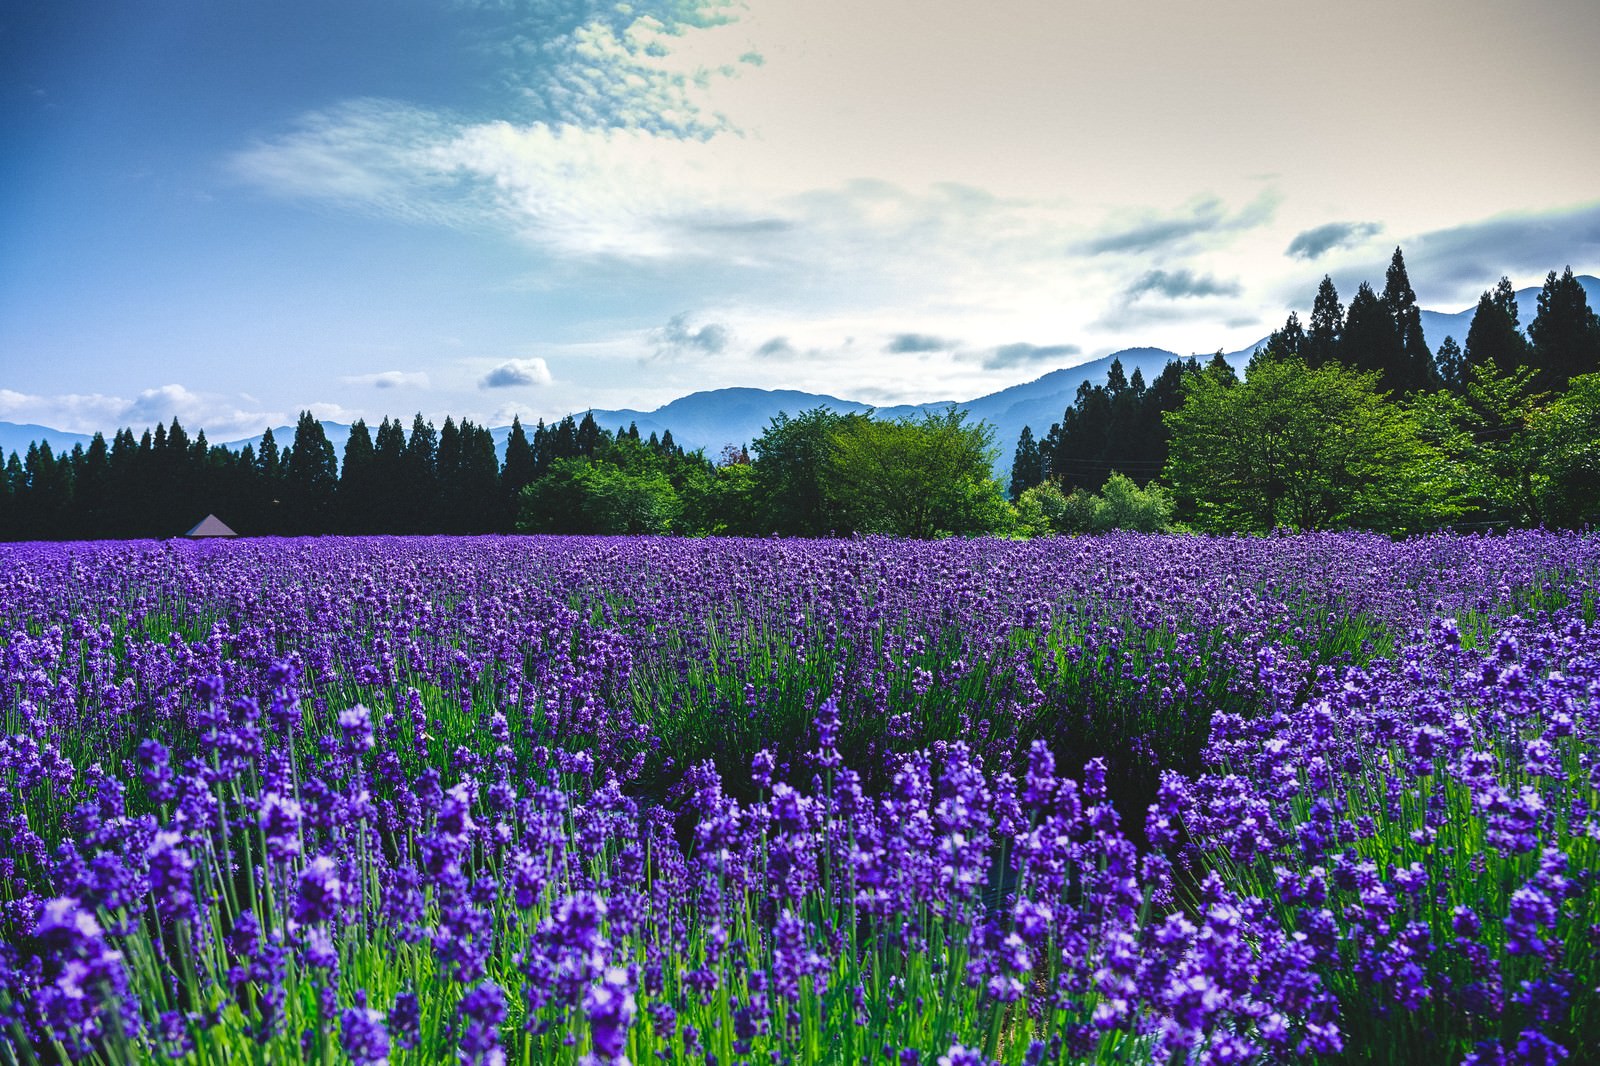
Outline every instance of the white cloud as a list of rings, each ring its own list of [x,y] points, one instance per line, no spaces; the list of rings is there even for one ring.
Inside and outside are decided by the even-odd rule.
[[[175,417],[192,436],[203,430],[212,443],[254,435],[269,425],[281,425],[293,419],[285,412],[240,405],[223,395],[193,392],[181,384],[169,384],[144,390],[132,399],[98,394],[27,394],[0,389],[0,415],[10,421],[14,416],[26,421],[69,432],[110,434],[126,426],[138,433],[159,423],[168,425]]]
[[[479,388],[500,388],[550,385],[553,379],[545,359],[537,357],[509,360],[491,369],[479,382]]]

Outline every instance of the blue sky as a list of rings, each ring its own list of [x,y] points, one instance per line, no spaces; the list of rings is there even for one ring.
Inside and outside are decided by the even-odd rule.
[[[1455,311],[1505,273],[1521,287],[1555,267],[1600,274],[1600,146],[1592,111],[1600,92],[1600,8],[1590,1],[1355,3],[1154,0],[1140,5],[882,0],[321,0],[141,0],[140,4],[4,0],[0,23],[0,419],[85,431],[178,418],[218,439],[250,435],[307,407],[329,419],[451,413],[494,424],[593,406],[649,408],[695,389],[737,385],[802,388],[883,403],[977,396],[1125,346],[1154,344],[1186,352],[1239,347],[1270,331],[1331,272],[1346,297],[1402,244],[1424,305]]]

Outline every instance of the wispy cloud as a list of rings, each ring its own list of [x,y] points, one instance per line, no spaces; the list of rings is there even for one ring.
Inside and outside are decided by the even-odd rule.
[[[1197,274],[1187,269],[1180,269],[1175,271],[1151,270],[1142,275],[1129,286],[1125,294],[1126,299],[1133,301],[1149,295],[1157,295],[1172,299],[1199,298],[1219,296],[1238,296],[1243,288],[1237,280],[1219,280],[1209,275]]]
[[[505,388],[549,385],[553,379],[545,358],[531,357],[511,360],[494,367],[479,382],[480,388]]]
[[[754,353],[759,357],[767,359],[790,358],[797,356],[799,352],[785,336],[774,336],[756,348]]]
[[[1466,224],[1423,233],[1402,242],[1409,272],[1413,278],[1426,278],[1455,287],[1484,288],[1502,274],[1537,273],[1600,259],[1600,200],[1549,211],[1510,213]]]
[[[1300,232],[1292,239],[1284,254],[1292,258],[1314,260],[1335,249],[1355,245],[1382,231],[1383,225],[1375,222],[1333,222]]]
[[[1230,213],[1222,198],[1205,196],[1194,199],[1177,212],[1168,214],[1142,213],[1108,227],[1100,234],[1081,243],[1080,250],[1091,256],[1112,253],[1144,253],[1172,247],[1200,238],[1251,229],[1271,221],[1279,199],[1272,192],[1265,192],[1235,212]]]
[[[483,205],[439,152],[456,128],[446,116],[393,100],[361,98],[300,116],[291,128],[275,136],[264,137],[231,155],[225,164],[238,179],[281,197],[331,202],[345,208],[417,222],[452,225],[470,223],[482,214]]]
[[[909,332],[894,334],[883,347],[884,352],[892,354],[905,354],[944,351],[954,348],[958,342],[932,335]]]
[[[1081,353],[1080,346],[1072,344],[1038,345],[1022,342],[999,345],[982,358],[982,366],[986,369],[1007,369],[1063,360]]]
[[[708,323],[696,329],[689,324],[689,312],[682,312],[672,317],[666,325],[653,332],[656,358],[671,358],[687,355],[714,355],[722,352],[729,344],[729,333],[726,327],[717,323]]]
[[[421,371],[409,372],[392,370],[382,372],[358,375],[343,376],[340,380],[346,384],[366,385],[381,389],[389,389],[403,387],[429,388],[430,380],[426,372]]]

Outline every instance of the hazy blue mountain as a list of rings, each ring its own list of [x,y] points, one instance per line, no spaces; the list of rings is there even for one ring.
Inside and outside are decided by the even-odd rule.
[[[13,451],[24,457],[32,443],[42,441],[48,442],[53,454],[70,453],[75,445],[81,444],[87,447],[92,440],[92,434],[73,433],[33,424],[17,424],[0,421],[0,462],[5,461]]]

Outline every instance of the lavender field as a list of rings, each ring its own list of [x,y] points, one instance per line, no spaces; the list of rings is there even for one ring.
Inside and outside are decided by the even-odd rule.
[[[922,542],[540,538],[386,538],[0,546],[0,1062],[373,1063],[1094,1063],[1583,1063],[1600,1049],[1600,539],[1528,531],[1502,537],[1321,535],[1239,539],[1146,536]]]

